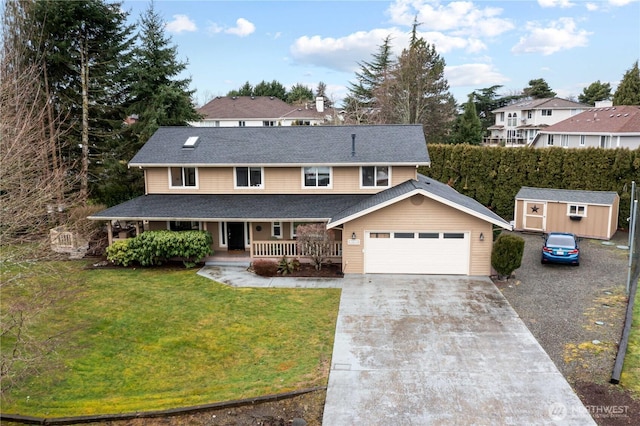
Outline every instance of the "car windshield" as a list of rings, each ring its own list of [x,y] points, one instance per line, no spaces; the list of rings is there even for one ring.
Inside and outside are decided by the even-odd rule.
[[[575,248],[575,241],[573,237],[568,235],[553,235],[553,234],[548,237],[546,245],[549,246],[568,248]]]

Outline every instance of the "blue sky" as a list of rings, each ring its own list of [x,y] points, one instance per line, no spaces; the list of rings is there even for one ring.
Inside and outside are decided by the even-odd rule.
[[[288,88],[299,82],[315,90],[321,80],[327,85],[327,94],[339,102],[347,92],[348,83],[354,80],[359,62],[368,61],[387,35],[391,35],[395,55],[407,46],[414,17],[418,18],[420,35],[434,46],[446,63],[445,76],[457,101],[463,103],[471,91],[502,84],[501,94],[520,92],[531,79],[543,78],[560,97],[578,96],[586,86],[597,80],[610,83],[614,91],[624,74],[640,56],[640,0],[567,0],[457,1],[419,0],[283,1],[155,0],[155,6],[166,22],[166,32],[178,49],[178,59],[189,62],[184,77],[191,77],[198,104],[238,88],[247,81],[254,85],[263,80],[277,80]],[[148,6],[148,1],[125,0],[123,6],[134,22]]]

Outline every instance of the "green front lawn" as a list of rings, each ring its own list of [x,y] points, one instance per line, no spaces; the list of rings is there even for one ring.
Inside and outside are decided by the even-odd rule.
[[[326,384],[333,343],[340,291],[333,289],[235,289],[196,275],[196,270],[130,269],[83,269],[83,262],[62,262],[55,269],[66,268],[65,275],[73,279],[64,288],[71,291],[52,308],[46,308],[31,330],[41,340],[53,335],[62,341],[46,359],[40,372],[13,388],[2,402],[2,412],[51,417],[144,411],[216,402],[264,395]],[[19,295],[34,290],[27,286],[3,286],[1,302],[3,313]],[[3,351],[10,347],[10,341],[3,340]],[[48,279],[41,275],[37,287]],[[53,280],[52,286],[59,285],[60,280]],[[42,267],[35,263],[31,268]]]

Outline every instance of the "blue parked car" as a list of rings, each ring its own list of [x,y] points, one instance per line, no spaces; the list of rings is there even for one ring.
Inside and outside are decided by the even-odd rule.
[[[578,266],[580,261],[580,251],[578,243],[578,240],[574,234],[570,233],[566,233],[552,232],[544,236],[544,244],[542,248],[541,259],[541,263],[557,263],[570,264]]]

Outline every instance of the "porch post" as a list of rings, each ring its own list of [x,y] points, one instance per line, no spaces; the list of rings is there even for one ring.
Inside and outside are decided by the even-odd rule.
[[[251,222],[249,222],[249,232],[250,250],[250,257],[252,260],[253,256],[253,245],[254,241],[253,230],[253,223]]]
[[[108,242],[108,245],[111,246],[113,242],[112,229],[112,224],[110,219],[107,223]]]

